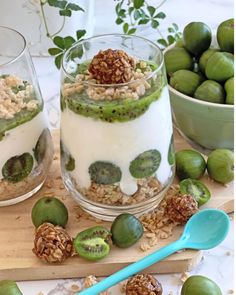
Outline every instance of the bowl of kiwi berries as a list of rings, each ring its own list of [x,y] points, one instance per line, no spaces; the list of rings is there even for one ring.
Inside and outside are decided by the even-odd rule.
[[[161,50],[151,42],[138,36],[112,35],[104,35],[79,42],[67,51],[63,60],[61,96],[61,164],[63,180],[67,188],[85,210],[101,219],[112,220],[119,214],[127,212],[138,215],[158,205],[174,176],[174,162],[173,135],[169,95],[164,66],[164,60]],[[142,52],[138,49],[142,47]]]
[[[167,48],[164,53],[165,63],[167,71],[172,110],[174,123],[182,135],[195,147],[202,151],[213,150],[219,148],[224,148],[233,149],[234,143],[233,131],[234,119],[234,19],[230,19],[220,23],[214,36],[207,24],[200,22],[191,22],[184,28],[182,38],[173,45]]]

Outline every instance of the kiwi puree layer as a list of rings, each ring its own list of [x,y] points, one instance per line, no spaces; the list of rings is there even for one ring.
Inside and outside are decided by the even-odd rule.
[[[163,86],[156,90],[151,89],[147,91],[145,96],[137,100],[129,99],[129,98],[122,100],[114,101],[116,100],[108,101],[95,101],[90,99],[84,95],[76,93],[65,99],[64,100],[70,110],[77,114],[87,117],[90,117],[104,121],[112,123],[113,122],[126,122],[134,119],[140,116],[146,112],[149,107],[151,103],[159,99],[162,92]]]

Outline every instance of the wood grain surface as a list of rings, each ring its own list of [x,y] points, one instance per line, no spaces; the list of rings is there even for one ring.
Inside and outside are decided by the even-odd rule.
[[[113,247],[108,257],[101,261],[95,262],[89,262],[77,257],[70,258],[60,265],[49,265],[42,262],[36,258],[32,252],[34,233],[34,227],[31,221],[31,210],[36,200],[45,195],[56,195],[65,203],[69,211],[69,221],[67,227],[68,232],[73,236],[78,232],[88,227],[95,225],[95,221],[81,218],[79,218],[80,210],[77,204],[64,188],[60,177],[59,156],[59,132],[54,130],[55,155],[54,160],[47,179],[41,190],[35,195],[29,199],[21,203],[7,207],[0,207],[0,243],[1,247],[0,256],[0,280],[4,279],[23,280],[47,279],[81,277],[91,274],[98,276],[106,276],[114,272],[175,240],[179,237],[182,231],[182,227],[175,228],[173,236],[165,240],[160,240],[157,246],[146,252],[142,252],[137,244],[130,248],[121,250]],[[146,272],[153,273],[168,273],[188,271],[195,267],[200,261],[202,257],[202,251],[197,251],[187,250],[175,254],[149,268]],[[212,192],[212,198],[206,207],[217,208],[222,209],[229,213],[233,211],[233,183],[226,187],[210,181],[206,175],[203,180]],[[178,150],[189,147],[183,139],[177,134],[175,134],[175,148]],[[105,222],[100,224],[110,225]]]

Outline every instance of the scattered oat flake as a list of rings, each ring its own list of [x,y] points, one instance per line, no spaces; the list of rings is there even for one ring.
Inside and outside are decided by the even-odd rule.
[[[71,286],[71,291],[73,292],[77,292],[81,291],[81,287],[79,285],[75,284],[74,284],[72,285]]]
[[[232,289],[231,288],[228,292],[228,294],[234,294],[234,290]]]
[[[190,275],[188,272],[184,272],[181,274],[181,278],[180,278],[183,283],[187,280]]]

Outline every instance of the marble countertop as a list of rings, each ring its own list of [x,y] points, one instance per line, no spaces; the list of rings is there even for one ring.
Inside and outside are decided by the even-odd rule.
[[[233,0],[167,0],[161,8],[168,16],[161,26],[164,35],[168,25],[174,22],[178,24],[181,30],[188,23],[194,20],[204,21],[214,30],[221,21],[233,17]],[[204,258],[201,262],[191,273],[204,275],[216,281],[222,289],[222,294],[234,294],[233,291],[234,286],[233,281],[234,274],[233,263],[234,254],[233,227],[233,222],[231,222],[230,233],[224,242],[219,246],[214,249],[204,252]],[[45,101],[51,127],[54,128],[59,128],[59,98],[60,74],[54,66],[52,58],[46,57],[34,57],[33,59],[42,93]],[[33,281],[34,282],[19,282],[19,285],[24,295],[70,295],[75,294],[70,291],[73,284],[79,284],[80,280],[79,279],[67,280]],[[120,27],[114,26],[115,17],[113,8],[114,2],[106,0],[95,1],[94,34],[120,32]],[[181,278],[182,274],[170,274],[168,275],[156,275],[163,285],[164,291],[163,295],[179,295],[182,283]],[[145,29],[139,33],[153,40],[159,37]],[[117,295],[121,294],[118,286],[111,289],[111,295]],[[152,0],[153,4],[157,3],[157,0]],[[106,12],[106,17],[103,16]]]

